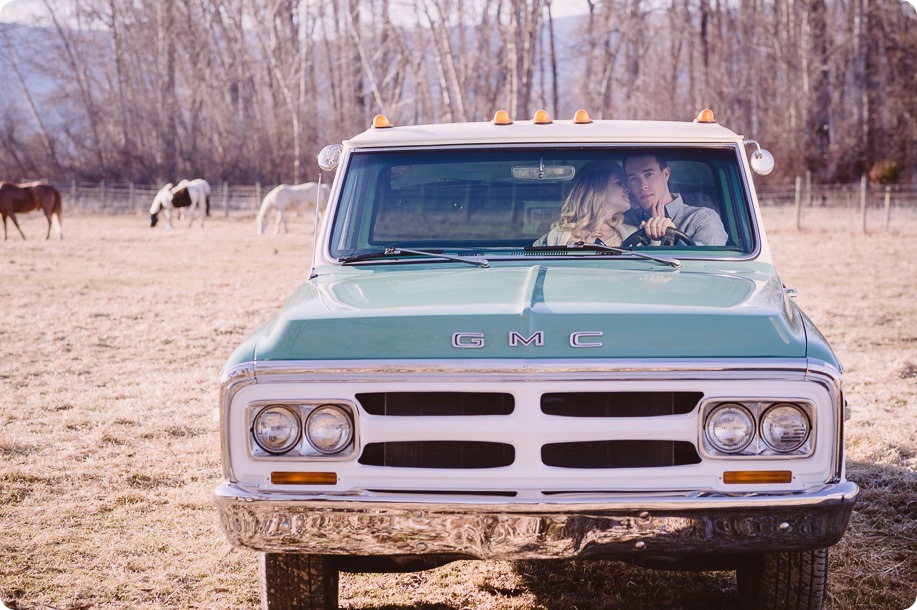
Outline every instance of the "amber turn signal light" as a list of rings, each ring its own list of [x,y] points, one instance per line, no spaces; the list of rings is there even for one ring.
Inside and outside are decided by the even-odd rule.
[[[337,484],[337,477],[336,473],[330,472],[271,472],[271,483],[281,485],[333,485]]]
[[[723,473],[723,482],[726,484],[783,484],[790,483],[793,477],[791,471],[727,471]]]

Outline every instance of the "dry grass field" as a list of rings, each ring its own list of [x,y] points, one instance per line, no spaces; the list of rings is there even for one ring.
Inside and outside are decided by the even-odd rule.
[[[33,214],[20,219],[29,242],[12,233],[0,248],[0,599],[10,609],[255,608],[258,604],[255,554],[231,549],[224,539],[209,495],[222,475],[216,415],[220,366],[238,342],[272,314],[309,272],[311,222],[294,217],[289,235],[256,237],[253,219],[215,217],[203,228],[150,229],[141,216],[66,216],[64,241],[43,241],[44,220]],[[859,222],[843,211],[807,210],[804,232],[794,231],[791,211],[768,209],[765,218],[778,267],[786,284],[800,290],[798,301],[829,338],[847,368],[846,392],[854,414],[847,427],[848,476],[864,488],[847,536],[832,553],[827,609],[904,609],[914,604],[917,586],[917,213],[895,209],[891,232],[880,231],[878,215],[868,236],[859,233]],[[343,575],[340,604],[347,608],[635,608],[704,609],[735,607],[733,575],[643,571],[613,562],[581,562],[552,565],[461,561],[430,572],[399,575]]]

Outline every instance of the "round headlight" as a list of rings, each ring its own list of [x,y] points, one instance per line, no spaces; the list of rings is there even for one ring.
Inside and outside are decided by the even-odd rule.
[[[705,431],[708,442],[718,451],[725,453],[738,453],[747,447],[753,439],[755,430],[754,419],[747,409],[737,404],[724,404],[713,409],[708,416],[705,425]]]
[[[345,409],[334,405],[322,405],[313,410],[307,418],[305,426],[305,434],[308,441],[317,451],[328,454],[336,453],[347,447],[353,436],[353,422]]]
[[[767,409],[761,421],[761,435],[768,447],[779,452],[791,452],[801,447],[806,441],[810,432],[810,423],[808,417],[804,411],[796,405],[786,404],[779,404]]]
[[[265,451],[272,454],[281,454],[290,450],[299,442],[301,430],[300,418],[288,407],[280,405],[272,405],[261,410],[254,418],[252,429],[253,436],[257,444]]]

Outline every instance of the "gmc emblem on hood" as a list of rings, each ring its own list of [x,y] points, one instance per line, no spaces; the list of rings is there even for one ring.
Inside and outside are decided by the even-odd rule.
[[[486,338],[484,333],[474,332],[455,332],[452,336],[452,347],[460,349],[477,349],[484,348],[486,344]],[[571,348],[594,348],[603,346],[603,342],[594,340],[603,336],[603,331],[581,331],[570,333],[568,340]],[[541,347],[545,344],[544,331],[536,331],[528,337],[516,331],[509,331],[508,336],[508,347],[515,347],[524,346]]]

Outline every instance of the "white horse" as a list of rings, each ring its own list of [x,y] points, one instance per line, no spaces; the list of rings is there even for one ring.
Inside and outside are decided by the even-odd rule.
[[[165,209],[170,228],[172,228],[171,216],[172,200],[173,199],[171,190],[173,187],[173,183],[168,183],[160,189],[154,198],[153,202],[150,209],[151,222],[150,226],[155,227],[158,221],[158,216],[161,210]]]
[[[188,208],[189,216],[188,227],[192,226],[195,213],[199,211],[200,215],[201,227],[203,227],[205,217],[210,215],[210,187],[208,181],[201,179],[183,180],[173,187],[169,184],[158,192],[150,211],[151,217],[151,226],[156,226],[159,212],[164,211],[170,228],[173,228],[171,213],[173,209]]]
[[[319,184],[315,182],[308,182],[303,184],[293,185],[281,184],[270,191],[264,198],[257,216],[257,230],[259,235],[263,234],[267,215],[270,210],[274,209],[276,213],[276,227],[275,234],[279,234],[282,225],[284,232],[288,231],[285,212],[294,207],[304,211],[309,201],[315,202],[318,210],[323,211],[329,197],[330,187],[326,184]]]

